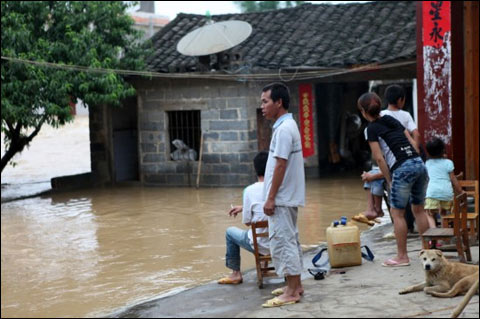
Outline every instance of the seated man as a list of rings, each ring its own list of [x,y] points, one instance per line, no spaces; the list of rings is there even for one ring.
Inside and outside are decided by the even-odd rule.
[[[243,206],[235,206],[229,211],[229,215],[235,217],[238,213],[243,212],[242,221],[247,227],[254,223],[260,221],[267,220],[267,216],[263,213],[263,182],[266,164],[269,154],[265,151],[261,151],[255,157],[253,161],[258,180],[259,181],[245,188],[243,195]],[[245,230],[235,227],[229,227],[226,232],[226,267],[232,270],[232,273],[227,277],[218,280],[218,284],[239,284],[243,282],[242,275],[240,269],[240,246],[250,252],[254,253],[252,230]],[[270,254],[268,238],[259,238],[257,243],[259,247],[259,253],[265,255]],[[263,231],[261,228],[259,231]]]

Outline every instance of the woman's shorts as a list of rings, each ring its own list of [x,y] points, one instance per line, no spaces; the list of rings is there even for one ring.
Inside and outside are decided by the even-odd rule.
[[[443,201],[431,198],[426,198],[425,200],[425,204],[424,209],[444,209],[442,210],[450,211],[453,205],[453,201]]]
[[[392,172],[392,186],[390,196],[391,207],[398,209],[405,209],[408,203],[410,197],[411,204],[420,205],[424,204],[426,190],[428,183],[428,174],[425,166],[420,157],[416,157],[407,160]]]

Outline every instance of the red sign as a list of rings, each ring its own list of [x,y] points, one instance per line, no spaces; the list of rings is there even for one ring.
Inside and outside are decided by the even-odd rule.
[[[313,123],[312,106],[312,84],[299,84],[300,104],[299,112],[300,114],[300,132],[302,141],[303,157],[308,157],[314,155]]]
[[[423,46],[441,47],[443,43],[445,33],[451,31],[450,15],[451,17],[451,5],[450,1],[423,1],[423,10],[422,14],[423,18]]]

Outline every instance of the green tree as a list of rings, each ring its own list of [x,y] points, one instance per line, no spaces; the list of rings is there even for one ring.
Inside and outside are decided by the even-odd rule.
[[[141,33],[132,28],[134,22],[125,12],[130,4],[119,1],[105,2],[91,1],[1,1],[1,129],[4,134],[6,151],[1,160],[1,172],[11,160],[15,154],[22,151],[38,133],[44,123],[57,127],[72,120],[69,103],[80,98],[89,106],[100,105],[119,105],[122,99],[135,94],[134,88],[115,72],[99,73],[74,71],[57,67],[50,67],[21,63],[7,58],[53,63],[67,66],[74,65],[92,68],[140,70],[144,69],[143,56],[146,52],[140,43]]]
[[[239,6],[242,12],[255,12],[267,10],[272,10],[276,9],[294,7],[305,3],[305,1],[234,1],[237,6]]]

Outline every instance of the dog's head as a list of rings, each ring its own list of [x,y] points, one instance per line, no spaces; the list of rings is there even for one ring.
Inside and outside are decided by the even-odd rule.
[[[445,260],[443,254],[440,250],[421,250],[419,254],[421,260],[425,271],[435,271],[439,269],[444,264]]]

